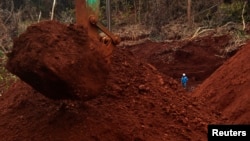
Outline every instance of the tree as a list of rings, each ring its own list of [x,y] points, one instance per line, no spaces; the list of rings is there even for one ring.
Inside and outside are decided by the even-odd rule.
[[[187,4],[188,2],[187,7],[187,16],[188,24],[190,27],[192,23],[191,14],[191,8],[192,0],[186,0],[188,1]]]
[[[54,17],[54,13],[56,2],[56,0],[53,1],[53,2],[51,14],[51,19],[52,21]]]

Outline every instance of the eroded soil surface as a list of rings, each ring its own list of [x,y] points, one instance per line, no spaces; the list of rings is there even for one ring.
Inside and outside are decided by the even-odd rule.
[[[207,140],[207,124],[239,123],[249,123],[248,112],[247,107],[249,103],[249,77],[245,77],[249,71],[249,63],[246,63],[249,58],[249,53],[250,49],[249,45],[243,47],[235,55],[235,52],[227,54],[220,50],[228,44],[229,36],[221,36],[219,37],[206,37],[190,41],[157,43],[149,42],[135,46],[115,48],[111,57],[111,61],[109,73],[103,90],[98,96],[85,102],[80,100],[53,100],[46,97],[21,80],[11,86],[8,91],[0,97],[0,135],[2,140],[7,141],[80,141],[84,140],[91,141],[108,141],[112,140],[127,141],[184,141],[189,140],[196,141],[203,141]],[[188,92],[181,87],[179,78],[184,71],[190,78],[189,88],[193,91]],[[220,102],[230,94],[232,100],[226,103]],[[50,32],[58,34],[58,30],[52,28]],[[241,99],[245,99],[246,102],[240,103]],[[42,24],[40,28],[43,29],[46,25]],[[56,23],[50,22],[51,27]],[[242,96],[235,96],[240,92]],[[235,115],[233,119],[228,115]],[[36,39],[35,35],[29,38]],[[75,46],[74,41],[70,45]],[[231,110],[233,106],[235,110]]]

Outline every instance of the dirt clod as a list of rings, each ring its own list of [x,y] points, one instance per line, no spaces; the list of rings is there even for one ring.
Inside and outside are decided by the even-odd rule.
[[[27,30],[27,31],[14,41],[13,51],[9,54],[9,58],[7,66],[8,70],[19,77],[47,97],[55,99],[63,99],[67,98],[84,100],[95,96],[102,91],[107,79],[108,71],[108,67],[102,54],[90,48],[94,41],[89,38],[86,30],[82,26],[72,25],[67,26],[55,21],[45,21],[31,26]],[[98,47],[98,41],[94,43]],[[99,46],[101,46],[100,42]]]

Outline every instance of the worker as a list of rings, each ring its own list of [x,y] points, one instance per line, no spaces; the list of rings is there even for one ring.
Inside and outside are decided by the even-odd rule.
[[[188,80],[188,78],[184,72],[181,78],[181,82],[184,89],[186,89]]]

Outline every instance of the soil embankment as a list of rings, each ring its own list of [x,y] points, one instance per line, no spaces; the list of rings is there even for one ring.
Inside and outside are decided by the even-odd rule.
[[[249,96],[250,90],[250,64],[249,62],[250,58],[249,53],[250,55],[250,42],[244,46],[238,51],[236,55],[235,55],[226,62],[209,77],[197,90],[193,95],[200,98],[203,97],[207,103],[209,105],[214,108],[218,110],[235,124],[250,124],[250,113],[249,109],[250,105],[250,100]]]

